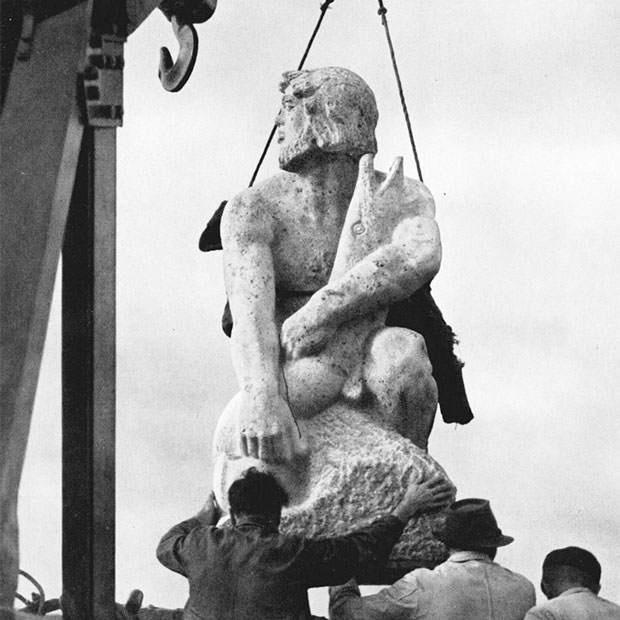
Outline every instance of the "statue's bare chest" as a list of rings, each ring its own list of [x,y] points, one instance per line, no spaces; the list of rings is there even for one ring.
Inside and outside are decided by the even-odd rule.
[[[304,213],[287,214],[278,220],[272,248],[277,287],[292,291],[314,291],[326,284],[332,268],[341,233],[342,218],[335,214],[327,214],[322,217],[311,217]]]

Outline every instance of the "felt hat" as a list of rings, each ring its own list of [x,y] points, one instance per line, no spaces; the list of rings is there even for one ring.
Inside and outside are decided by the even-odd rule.
[[[504,535],[498,525],[488,500],[475,498],[456,501],[448,508],[445,524],[442,530],[435,534],[446,546],[459,549],[486,548],[494,548],[504,546],[513,542],[514,538]]]

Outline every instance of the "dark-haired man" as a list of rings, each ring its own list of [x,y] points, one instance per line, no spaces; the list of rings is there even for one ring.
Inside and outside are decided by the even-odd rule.
[[[444,530],[436,534],[449,549],[450,555],[447,561],[432,570],[422,568],[412,571],[391,586],[374,595],[362,597],[354,581],[330,590],[330,619],[339,620],[522,620],[527,610],[536,603],[534,587],[526,578],[503,567],[494,561],[498,547],[510,544],[514,539],[501,532],[487,499],[470,498],[456,502],[449,508]]]
[[[597,596],[600,589],[601,566],[593,554],[579,547],[568,547],[551,551],[544,559],[541,588],[549,600],[533,608],[527,614],[525,620],[620,620],[620,606]]]
[[[160,541],[156,556],[166,567],[187,577],[190,590],[184,616],[185,620],[307,620],[311,618],[307,595],[308,588],[338,584],[350,579],[363,565],[385,563],[406,522],[416,513],[443,507],[451,500],[452,488],[440,475],[410,486],[399,504],[390,515],[383,516],[370,525],[344,536],[326,539],[311,539],[281,535],[278,530],[282,508],[288,501],[286,493],[272,475],[252,468],[230,486],[228,496],[231,513],[232,527],[216,527],[221,512],[211,495],[205,507],[198,515],[175,526]]]

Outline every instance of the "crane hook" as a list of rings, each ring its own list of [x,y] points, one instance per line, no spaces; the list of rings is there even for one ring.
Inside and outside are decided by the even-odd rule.
[[[174,34],[179,44],[179,54],[177,59],[174,63],[168,48],[162,47],[160,51],[159,78],[164,88],[170,92],[177,92],[181,90],[188,80],[194,68],[198,50],[198,36],[193,24],[184,23],[178,16],[174,15],[170,19]]]

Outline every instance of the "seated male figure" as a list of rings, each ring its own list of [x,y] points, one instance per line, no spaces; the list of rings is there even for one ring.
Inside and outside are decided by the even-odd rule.
[[[437,392],[423,338],[411,330],[384,327],[388,305],[407,298],[433,278],[439,269],[441,249],[432,196],[422,183],[402,177],[402,167],[398,159],[388,175],[374,170],[373,155],[376,151],[374,132],[378,115],[372,90],[356,75],[340,67],[286,73],[280,87],[283,94],[281,110],[276,120],[282,172],[240,193],[228,205],[221,220],[226,286],[233,318],[232,355],[240,390],[223,413],[215,438],[216,459],[245,456],[276,464],[287,463],[304,453],[304,442],[294,421],[313,417],[337,403],[381,415],[387,424],[425,450],[437,406]]]

